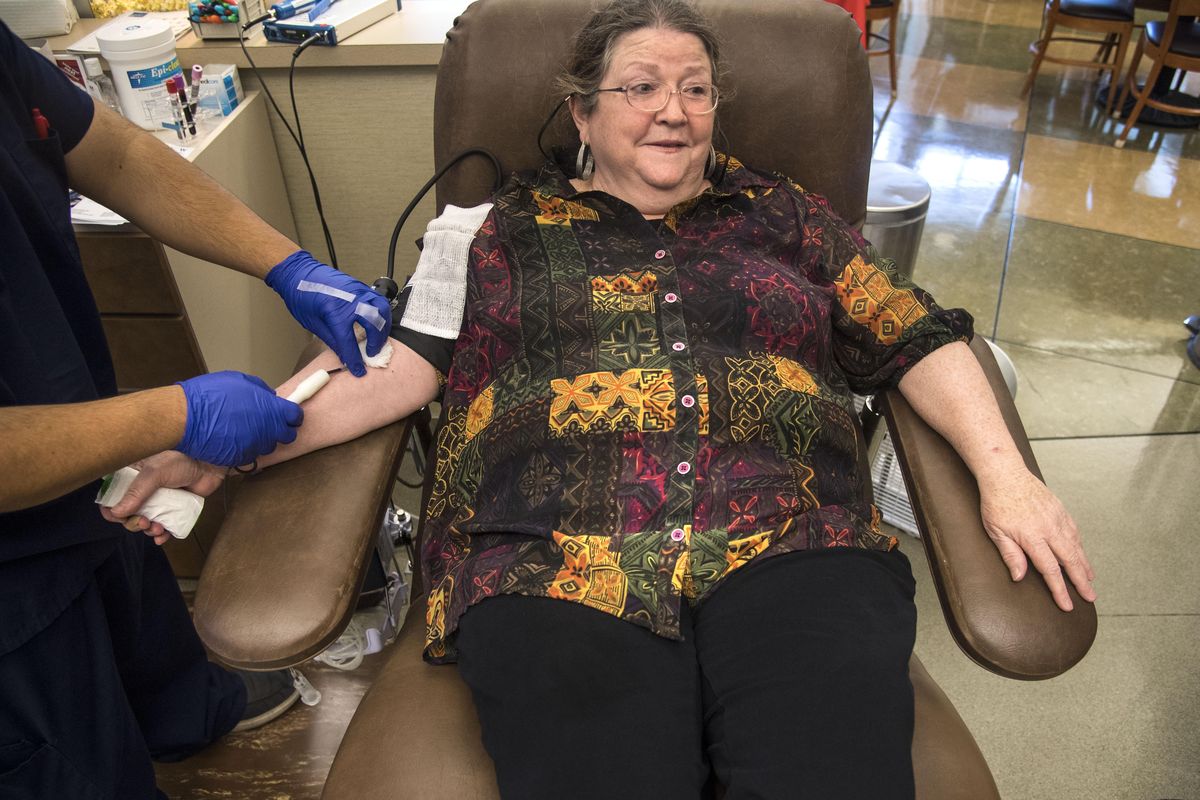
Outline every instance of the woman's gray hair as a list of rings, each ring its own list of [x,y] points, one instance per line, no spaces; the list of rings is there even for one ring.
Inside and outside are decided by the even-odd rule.
[[[720,42],[710,23],[689,0],[613,0],[594,13],[574,38],[567,68],[556,80],[557,89],[574,96],[582,114],[590,114],[598,99],[594,93],[611,63],[615,40],[624,34],[645,28],[660,28],[696,35],[702,42],[710,59],[713,83],[722,90],[723,65],[720,59]]]

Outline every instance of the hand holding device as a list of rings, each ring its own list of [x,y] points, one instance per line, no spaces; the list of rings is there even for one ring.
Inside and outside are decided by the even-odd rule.
[[[272,389],[258,377],[231,371],[224,371],[200,376],[180,382],[187,400],[187,418],[184,436],[175,449],[193,458],[221,466],[230,467],[246,464],[274,450],[278,442],[289,443],[294,441],[303,418],[303,410],[298,405],[276,396]]]
[[[120,505],[134,505],[126,501],[142,473],[133,467],[124,467],[105,477],[96,500],[101,507],[101,513],[111,521],[120,521],[129,529],[149,530],[156,522],[159,530],[179,539],[187,538],[203,510],[204,500],[200,495],[180,488],[154,488],[148,496],[144,493],[136,495],[137,503],[125,518],[119,517],[111,508]],[[131,517],[136,511],[137,517]]]
[[[366,353],[371,356],[377,355],[386,342],[391,325],[391,310],[388,301],[365,284],[318,261],[307,251],[301,249],[270,270],[265,282],[281,296],[292,315],[307,329],[323,340],[354,375],[360,378],[366,371],[353,328],[357,321],[366,333]]]

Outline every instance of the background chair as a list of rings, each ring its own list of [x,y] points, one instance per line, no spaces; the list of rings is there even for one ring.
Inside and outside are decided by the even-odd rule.
[[[866,34],[868,47],[871,39],[881,40],[886,45],[882,48],[873,48],[866,50],[869,56],[887,56],[891,89],[891,97],[895,98],[897,94],[896,47],[898,35],[898,24],[900,0],[871,0],[866,9]],[[885,21],[887,25],[887,36],[872,32],[872,22]]]
[[[1145,106],[1188,116],[1200,116],[1200,110],[1190,107],[1176,105],[1150,96],[1164,67],[1177,69],[1180,75],[1186,71],[1200,70],[1200,24],[1195,19],[1200,13],[1200,0],[1171,0],[1166,21],[1156,20],[1147,23],[1139,40],[1116,107],[1122,109],[1129,93],[1134,95],[1136,103],[1114,145],[1122,149]],[[1143,86],[1139,89],[1136,84],[1137,72],[1143,53],[1151,59],[1151,69]]]
[[[330,644],[348,619],[411,422],[406,421],[244,479],[210,555],[194,601],[197,628],[216,657],[239,667],[265,669],[299,663]],[[826,196],[845,219],[860,225],[865,215],[872,129],[870,80],[857,28],[840,10],[818,0],[700,0],[724,39],[738,97],[721,108],[722,148],[753,164],[778,169]],[[1059,675],[1083,657],[1096,633],[1095,609],[1076,598],[1076,613],[1059,613],[1043,583],[1031,578],[1015,585],[982,529],[974,480],[948,444],[924,425],[897,393],[882,402],[901,462],[908,462],[907,478],[947,621],[967,655],[989,669],[1016,678],[1037,679]],[[496,798],[494,771],[482,746],[469,692],[452,667],[431,667],[421,660],[424,603],[417,598],[409,619],[344,737],[325,788],[325,798]],[[482,0],[466,10],[449,33],[439,70],[435,107],[435,159],[439,165],[467,147],[487,146],[510,171],[541,164],[535,134],[558,99],[550,87],[571,35],[587,19],[591,0]],[[949,702],[914,655],[909,669],[916,695],[914,766],[921,800],[997,798],[996,786],[973,739]],[[469,160],[438,184],[438,204],[472,205],[490,194],[490,167]],[[1005,416],[1031,467],[1037,468],[995,362],[981,339],[972,345],[1002,401]],[[575,133],[565,115],[549,139],[569,144]]]
[[[1109,91],[1105,114],[1110,114],[1113,106],[1114,96],[1124,61],[1126,47],[1131,39],[1134,21],[1134,0],[1049,0],[1045,8],[1042,37],[1030,47],[1034,52],[1034,59],[1020,97],[1028,96],[1043,60],[1061,64],[1087,67],[1110,73]],[[1046,52],[1051,41],[1097,44],[1101,49],[1094,60],[1050,56]],[[1057,26],[1105,34],[1105,39],[1101,40],[1075,37],[1054,37]],[[1109,62],[1115,41],[1115,60]]]

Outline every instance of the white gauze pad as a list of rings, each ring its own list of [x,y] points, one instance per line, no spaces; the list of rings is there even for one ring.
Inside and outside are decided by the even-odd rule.
[[[204,506],[204,498],[187,490],[168,488],[158,488],[137,513],[154,522],[159,522],[175,539],[184,539],[190,534]],[[110,508],[120,502],[140,471],[130,467],[125,467],[105,477],[96,499],[97,504]]]
[[[366,341],[359,341],[358,344],[365,365],[370,368],[386,368],[390,362],[394,349],[390,341],[386,341],[377,355],[373,356],[368,356],[366,352]]]

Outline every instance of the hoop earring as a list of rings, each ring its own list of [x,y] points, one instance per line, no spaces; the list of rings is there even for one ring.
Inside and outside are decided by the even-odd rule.
[[[715,172],[717,167],[717,157],[715,147],[710,143],[710,152],[707,159],[704,177],[710,179]]]
[[[576,174],[578,179],[587,181],[592,177],[595,166],[593,157],[589,147],[586,143],[582,143],[577,154],[576,163]]]

